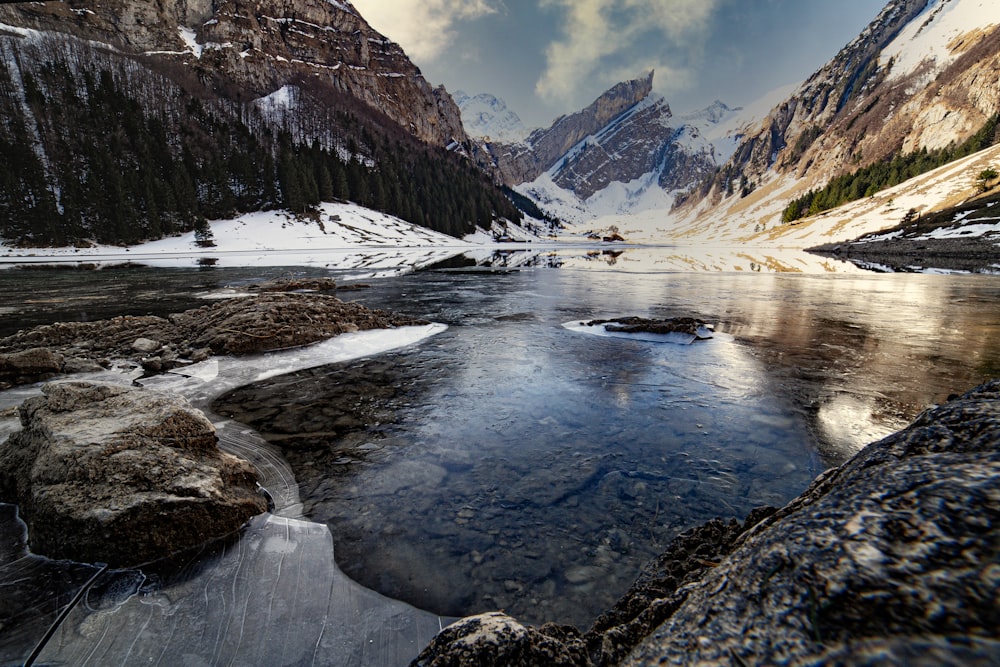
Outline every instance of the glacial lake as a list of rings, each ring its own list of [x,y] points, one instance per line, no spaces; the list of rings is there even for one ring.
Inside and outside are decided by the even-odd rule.
[[[743,271],[682,271],[646,249],[613,254],[567,250],[451,260],[387,278],[333,265],[298,267],[107,268],[97,271],[42,268],[0,270],[0,336],[26,326],[65,319],[96,319],[122,313],[163,313],[199,305],[239,285],[279,276],[327,275],[368,286],[338,296],[447,325],[447,330],[413,345],[379,355],[282,374],[228,391],[211,403],[213,411],[251,427],[281,451],[295,473],[305,518],[329,527],[339,568],[365,587],[445,618],[501,608],[527,622],[555,621],[585,627],[625,592],[643,565],[680,532],[717,516],[743,518],[756,505],[781,505],[804,490],[817,474],[912,420],[921,410],[1000,374],[1000,277],[972,275],[880,274],[852,270],[776,272],[781,266],[754,262]],[[647,317],[695,316],[715,326],[715,338],[684,345],[588,335],[564,327],[567,322],[632,315]]]

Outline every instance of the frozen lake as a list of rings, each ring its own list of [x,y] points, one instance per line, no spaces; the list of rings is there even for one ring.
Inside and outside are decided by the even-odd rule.
[[[1000,277],[891,274],[817,272],[774,273],[788,262],[748,262],[745,271],[680,271],[670,252],[645,249],[612,254],[577,252],[499,255],[486,267],[458,257],[439,267],[374,280],[361,268],[135,268],[92,271],[37,269],[0,271],[2,335],[32,323],[184,309],[245,282],[287,274],[364,279],[371,287],[341,297],[445,324],[448,330],[399,350],[280,375],[233,389],[215,401],[212,409],[256,430],[288,461],[297,481],[303,519],[329,526],[339,568],[362,586],[436,615],[459,615],[500,608],[529,622],[556,621],[584,626],[626,590],[641,566],[679,532],[716,516],[741,518],[757,504],[780,505],[801,492],[816,474],[906,423],[927,406],[1000,374]],[[683,345],[591,336],[564,328],[566,322],[629,315],[649,317],[695,316],[716,326],[714,339]],[[69,591],[86,577],[74,569],[61,574]]]

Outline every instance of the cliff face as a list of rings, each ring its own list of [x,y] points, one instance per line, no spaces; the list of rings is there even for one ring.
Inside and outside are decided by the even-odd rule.
[[[519,212],[485,175],[470,168],[464,153],[467,143],[457,106],[443,88],[432,88],[398,46],[373,30],[348,2],[321,0],[73,0],[69,2],[0,4],[0,237],[21,245],[63,246],[78,241],[129,244],[191,230],[211,219],[228,218],[241,212],[282,208],[303,214],[320,202],[345,199],[451,235],[464,235],[502,218],[518,220]]]
[[[995,5],[967,0],[892,0],[864,31],[769,114],[756,131],[747,136],[706,192],[715,201],[742,183],[758,184],[781,175],[807,179],[811,185],[822,185],[833,176],[902,153],[939,148],[967,139],[1000,109],[1000,89],[996,86],[1000,60],[1000,10]]]
[[[552,170],[552,179],[555,184],[585,200],[616,182],[627,183],[650,174],[654,175],[656,184],[665,191],[671,191],[688,185],[711,172],[715,165],[711,152],[695,149],[686,141],[689,135],[698,131],[673,119],[672,113],[666,101],[657,96],[652,95],[573,148],[558,160],[558,166]]]
[[[52,33],[64,33],[111,48],[124,57],[134,58],[153,69],[172,70],[180,64],[217,96],[238,101],[261,97],[292,83],[317,96],[349,96],[382,114],[430,145],[444,146],[466,140],[457,106],[443,89],[433,89],[399,47],[371,28],[349,2],[318,0],[139,0],[131,3],[123,0],[73,0],[69,2],[27,3],[0,6],[0,23]]]
[[[646,98],[652,90],[653,73],[651,71],[646,77],[621,83],[609,90],[582,111],[556,119],[549,128],[534,130],[524,143],[510,145],[500,144],[487,145],[487,151],[495,161],[496,168],[504,182],[511,185],[532,181],[553,166],[561,159],[579,142],[603,129],[614,119]]]
[[[507,143],[484,141],[477,145],[477,159],[509,186],[522,186],[519,191],[548,208],[556,206],[551,212],[568,220],[581,221],[594,215],[586,201],[603,192],[602,205],[626,214],[649,204],[644,197],[649,190],[663,190],[652,195],[650,201],[668,201],[674,191],[686,189],[714,172],[718,159],[713,143],[703,136],[703,132],[734,112],[721,103],[689,117],[675,118],[666,100],[652,92],[653,75],[651,71],[647,76],[618,84],[581,112],[557,119],[550,128],[534,130],[523,142]],[[566,209],[566,199],[574,200]]]

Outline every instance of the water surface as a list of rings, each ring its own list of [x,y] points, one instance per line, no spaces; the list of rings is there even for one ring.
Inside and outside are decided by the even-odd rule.
[[[970,387],[997,371],[999,314],[997,280],[977,277],[693,274],[521,266],[517,271],[435,271],[397,278],[358,295],[360,301],[449,324],[449,331],[418,347],[362,362],[301,372],[237,390],[217,403],[216,408],[254,426],[269,440],[282,445],[298,476],[308,516],[331,526],[341,568],[364,585],[438,613],[457,615],[500,608],[531,622],[553,620],[585,626],[627,589],[640,567],[678,533],[715,516],[743,518],[755,505],[780,505],[800,493],[821,469],[843,461],[863,445],[898,428],[930,404]],[[695,315],[717,325],[717,338],[688,346],[600,338],[567,331],[566,321],[619,315],[664,316]]]
[[[715,516],[742,518],[756,504],[780,505],[800,492],[820,470],[843,461],[865,444],[903,426],[924,408],[1000,374],[1000,278],[984,276],[767,273],[766,269],[795,263],[753,259],[743,272],[679,272],[675,256],[646,249],[636,252],[503,254],[489,259],[491,270],[472,260],[452,260],[447,267],[370,282],[371,288],[341,297],[450,325],[448,331],[416,346],[387,355],[275,377],[233,392],[217,404],[281,447],[294,468],[308,517],[330,526],[340,567],[366,586],[438,613],[455,615],[500,608],[529,621],[553,620],[585,626],[627,588],[642,565],[678,532]],[[313,267],[0,271],[1,333],[38,323],[174,311],[202,304],[227,288],[282,275],[332,275],[343,281],[359,277],[358,271]],[[565,330],[564,322],[624,315],[661,317],[691,315],[715,324],[718,337],[689,347],[593,337]]]

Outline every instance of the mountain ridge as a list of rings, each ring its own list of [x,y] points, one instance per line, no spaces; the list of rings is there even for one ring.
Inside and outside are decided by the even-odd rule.
[[[25,244],[55,245],[83,241],[133,243],[190,230],[210,218],[226,218],[240,212],[283,207],[304,215],[321,200],[345,198],[458,237],[500,219],[519,220],[517,208],[466,158],[468,145],[457,107],[444,89],[431,87],[398,45],[371,29],[349,3],[320,0],[264,0],[251,4],[227,0],[209,3],[204,0],[74,0],[64,2],[0,4],[0,176],[0,236]]]

